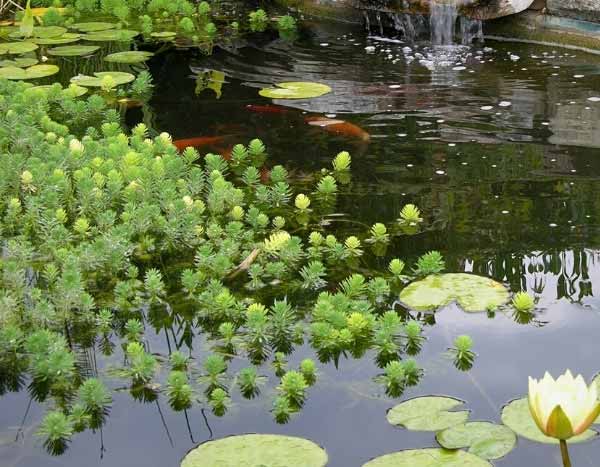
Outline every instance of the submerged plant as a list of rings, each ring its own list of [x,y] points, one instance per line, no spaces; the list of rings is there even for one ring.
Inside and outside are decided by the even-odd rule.
[[[287,397],[283,396],[277,396],[274,401],[272,412],[276,422],[279,423],[288,423],[290,416],[294,413],[295,409],[291,405]]]
[[[371,228],[370,232],[371,236],[370,235],[369,241],[376,243],[385,243],[389,242],[390,237],[388,233],[387,234],[387,229],[385,225],[381,223],[375,223]]]
[[[85,414],[89,416],[89,421],[90,427],[96,429],[100,427],[104,422],[109,413],[112,401],[112,397],[109,391],[101,381],[95,378],[89,378],[80,387],[78,393],[81,406],[84,410]]]
[[[406,359],[402,363],[404,369],[405,379],[406,386],[415,386],[419,381],[422,375],[422,371],[419,367],[414,359]]]
[[[308,385],[311,386],[315,384],[317,376],[317,369],[314,361],[308,358],[301,360],[299,370]]]
[[[250,399],[256,397],[260,392],[260,386],[263,382],[264,378],[258,375],[257,371],[255,367],[248,367],[239,371],[237,378],[237,383],[241,393],[246,398]]]
[[[187,375],[184,371],[172,370],[167,379],[167,393],[170,405],[174,410],[178,411],[190,408],[192,404],[193,390],[189,383]]]
[[[306,395],[306,390],[308,385],[303,375],[297,371],[291,370],[284,374],[281,380],[280,384],[277,388],[281,395],[287,399],[291,407],[298,408],[302,407],[304,403]]]
[[[473,365],[476,354],[472,351],[473,341],[471,337],[467,335],[460,335],[454,341],[454,346],[450,350],[454,357],[454,363],[457,368],[463,371],[471,369]]]
[[[200,382],[207,385],[207,392],[211,392],[216,388],[224,388],[226,375],[227,365],[222,356],[217,354],[207,356],[203,363],[204,373],[199,379]]]
[[[272,365],[275,371],[275,376],[282,377],[286,373],[287,365],[287,360],[285,354],[282,352],[276,352],[274,355],[274,359]]]
[[[406,382],[406,377],[403,364],[399,361],[392,361],[387,363],[384,369],[384,373],[379,378],[381,382],[385,387],[386,393],[392,397],[399,397],[404,390]]]
[[[209,399],[209,403],[213,412],[217,416],[223,416],[231,405],[231,400],[229,396],[226,391],[222,388],[214,388],[210,393]]]
[[[406,336],[407,341],[406,344],[406,352],[410,355],[414,355],[420,351],[424,338],[422,335],[422,330],[421,326],[418,322],[413,320],[406,323],[404,329]]]
[[[402,223],[407,224],[417,224],[423,221],[421,217],[421,212],[419,208],[413,204],[406,204],[402,209],[400,213],[400,219]]]
[[[336,155],[332,163],[334,171],[346,171],[350,169],[351,161],[351,157],[349,153],[344,150]]]
[[[66,449],[74,430],[68,417],[57,409],[46,414],[37,432],[38,435],[44,437],[44,447],[53,455],[61,455]]]

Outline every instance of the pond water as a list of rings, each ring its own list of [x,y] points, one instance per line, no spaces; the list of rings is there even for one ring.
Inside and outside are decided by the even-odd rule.
[[[396,399],[388,397],[372,378],[381,372],[370,351],[360,359],[340,358],[339,364],[319,364],[320,379],[310,390],[305,407],[286,424],[276,424],[269,412],[278,379],[267,362],[260,370],[270,379],[259,397],[248,402],[234,392],[232,409],[222,418],[196,406],[185,413],[172,411],[164,397],[149,403],[134,401],[126,388],[115,393],[110,417],[101,431],[77,434],[63,456],[49,457],[34,432],[46,408],[30,400],[27,391],[6,394],[0,401],[0,465],[8,467],[84,466],[176,467],[189,449],[208,439],[249,432],[291,434],[311,439],[327,449],[331,467],[358,467],[371,458],[402,449],[436,446],[433,434],[407,431],[388,424],[385,411],[406,398],[432,394],[450,395],[465,400],[474,420],[499,421],[502,404],[527,393],[527,376],[541,376],[546,369],[557,375],[567,367],[590,378],[600,370],[597,354],[599,321],[597,287],[600,275],[600,98],[600,58],[582,52],[523,44],[490,42],[470,47],[407,44],[366,36],[360,26],[312,23],[298,42],[266,41],[214,52],[209,58],[171,49],[148,62],[156,85],[149,108],[129,112],[130,124],[143,119],[176,139],[203,136],[228,135],[210,150],[226,150],[228,145],[259,136],[269,148],[269,163],[284,163],[301,185],[305,174],[329,164],[332,156],[343,149],[352,153],[352,179],[341,190],[332,224],[346,234],[362,232],[374,222],[393,223],[405,203],[418,204],[426,218],[424,232],[395,239],[384,256],[368,260],[383,268],[392,256],[410,261],[433,248],[444,254],[448,272],[475,272],[507,283],[513,291],[527,290],[539,299],[536,315],[529,324],[516,322],[510,312],[467,314],[453,304],[434,314],[425,330],[427,341],[416,359],[426,372],[420,383]],[[317,99],[275,102],[259,97],[256,88],[283,81],[317,81],[329,84],[334,92]],[[558,448],[520,440],[516,450],[493,464],[500,466],[560,465]],[[472,335],[478,356],[470,372],[457,371],[446,351],[458,334]],[[308,123],[316,115],[349,121],[370,134],[368,142],[351,134],[333,134]],[[165,355],[184,330],[174,327],[170,342],[163,329],[145,332],[151,352]],[[591,441],[570,449],[574,466],[596,466],[600,446]],[[219,100],[211,88],[197,93],[198,77],[212,70],[226,74]],[[118,346],[114,355],[105,360],[96,347],[89,350],[101,371],[123,359]],[[191,356],[201,362],[210,348],[201,334],[195,337]],[[289,368],[307,357],[318,359],[308,344],[291,354]],[[229,366],[231,374],[248,364],[245,360],[235,357]],[[113,389],[125,384],[114,380]]]

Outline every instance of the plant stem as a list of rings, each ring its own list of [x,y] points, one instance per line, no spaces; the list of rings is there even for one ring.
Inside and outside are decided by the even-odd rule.
[[[561,439],[560,442],[560,446],[562,458],[563,463],[564,467],[572,467],[568,451],[567,443],[566,440]]]

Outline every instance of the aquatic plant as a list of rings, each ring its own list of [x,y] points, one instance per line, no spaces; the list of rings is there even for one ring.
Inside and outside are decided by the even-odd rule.
[[[344,245],[346,249],[349,256],[352,257],[357,257],[362,256],[363,252],[361,248],[361,242],[356,236],[351,236],[345,239]]]
[[[454,357],[454,363],[457,368],[464,371],[472,368],[476,354],[472,351],[473,341],[471,337],[467,335],[460,335],[454,339],[454,346],[450,350]]]
[[[138,342],[130,342],[126,348],[126,353],[128,364],[126,371],[132,381],[132,386],[148,384],[153,377],[157,368],[158,364],[155,357],[147,353],[142,345]]]
[[[54,410],[47,413],[41,423],[37,431],[37,435],[45,437],[44,446],[52,455],[61,455],[65,450],[74,432],[73,428],[69,419],[62,411]]]
[[[297,27],[295,18],[289,15],[285,15],[277,18],[277,27],[280,33],[284,35],[292,33],[296,31]]]
[[[396,279],[403,279],[405,276],[402,274],[404,270],[405,264],[403,261],[397,258],[393,258],[390,262],[388,266],[388,269]]]
[[[326,275],[326,271],[325,267],[322,262],[318,261],[311,261],[300,270],[300,274],[302,278],[302,287],[308,289],[313,290],[317,290],[326,286],[327,282],[325,279]]]
[[[403,364],[399,361],[391,361],[385,365],[383,374],[378,378],[384,386],[387,394],[393,397],[399,397],[404,390],[406,382],[406,377]]]
[[[406,323],[404,327],[404,331],[406,336],[406,352],[410,355],[414,355],[418,353],[421,349],[424,338],[422,335],[422,329],[420,323],[416,321],[412,320]]]
[[[265,11],[261,9],[259,9],[249,13],[249,25],[252,32],[264,32],[268,26],[269,19]]]
[[[346,151],[341,151],[343,152],[338,153],[333,160],[332,164],[335,171],[346,171],[350,169],[351,162],[351,158],[350,154]]]
[[[304,378],[308,386],[311,386],[315,384],[317,377],[317,369],[316,365],[314,361],[308,358],[302,360],[299,367],[299,371]]]
[[[298,194],[295,199],[295,204],[296,208],[300,211],[306,211],[310,205],[310,198],[307,196],[303,194]]]
[[[177,371],[186,371],[188,368],[190,363],[190,359],[181,352],[179,351],[173,351],[169,357],[169,362],[172,370]]]
[[[369,241],[375,243],[385,243],[389,242],[390,238],[389,234],[387,233],[387,229],[385,225],[381,223],[375,223],[371,228],[370,232],[371,236],[370,235]]]
[[[237,383],[241,393],[244,397],[250,399],[256,397],[260,392],[260,387],[263,383],[265,378],[258,375],[257,371],[255,367],[247,367],[239,371],[237,375]]]
[[[99,428],[104,422],[109,413],[112,402],[112,397],[109,391],[101,381],[95,378],[89,378],[84,381],[78,390],[79,402],[85,413],[89,418],[89,426],[94,429]]]
[[[402,209],[400,213],[400,219],[402,223],[407,224],[417,224],[423,221],[421,217],[421,212],[419,208],[413,204],[406,204]]]
[[[434,250],[427,253],[418,258],[416,265],[414,269],[414,273],[419,276],[426,276],[432,274],[437,274],[441,272],[445,269],[445,263],[442,256],[440,252]]]
[[[231,400],[228,394],[224,389],[219,387],[214,389],[210,392],[209,399],[209,403],[213,412],[217,416],[223,416],[228,409],[231,405]]]
[[[218,354],[211,354],[205,358],[203,364],[204,374],[199,378],[199,382],[207,385],[207,392],[211,392],[216,388],[225,388],[225,384],[227,364],[222,356]]]
[[[281,395],[287,399],[291,407],[296,408],[302,407],[304,403],[308,386],[307,382],[302,374],[294,370],[290,370],[284,374],[281,378],[280,384],[277,388]]]
[[[531,312],[535,306],[535,302],[532,296],[526,292],[517,292],[513,298],[512,303],[513,307],[519,312]]]
[[[287,360],[285,354],[282,352],[275,352],[273,361],[272,365],[275,371],[275,376],[282,377],[286,373],[287,367]]]
[[[295,411],[287,397],[283,396],[279,396],[274,399],[272,411],[274,418],[277,423],[287,423],[290,417]]]
[[[405,382],[406,386],[415,386],[419,382],[422,375],[422,371],[419,367],[415,360],[411,358],[403,361],[402,363],[404,371],[405,377]]]
[[[178,411],[190,408],[192,404],[193,390],[189,382],[187,374],[183,371],[177,370],[171,370],[167,379],[167,393],[170,405],[173,409]]]

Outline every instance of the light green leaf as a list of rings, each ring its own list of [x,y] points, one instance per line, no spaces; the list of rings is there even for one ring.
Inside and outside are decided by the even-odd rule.
[[[527,397],[515,400],[503,407],[501,418],[503,423],[520,436],[533,441],[550,444],[558,444],[559,440],[544,435],[539,429],[532,417],[530,411]],[[569,443],[576,443],[586,441],[591,439],[599,434],[594,430],[588,430],[582,434],[569,439]]]
[[[159,39],[171,39],[175,37],[176,33],[172,31],[161,31],[159,32],[152,32],[150,35],[151,37]]]
[[[21,22],[20,21],[19,31],[24,37],[28,37],[32,36],[34,28],[34,17],[30,5],[30,0],[28,0],[26,6]]]
[[[452,449],[469,448],[469,452],[485,459],[498,459],[508,454],[515,446],[517,441],[514,432],[505,426],[487,422],[468,422],[461,425],[457,425],[437,433],[436,438],[439,444],[446,449]]]
[[[113,71],[108,72],[98,72],[94,73],[94,77],[90,76],[80,75],[71,78],[70,82],[80,86],[91,87],[102,87],[102,79],[106,76],[110,76],[114,79],[115,85],[120,85],[128,83],[134,80],[135,76],[129,73]]]
[[[11,80],[24,80],[40,78],[50,76],[58,73],[59,67],[55,65],[35,65],[25,69],[11,66],[0,68],[0,78],[5,78]]]
[[[136,63],[140,63],[146,61],[154,55],[152,52],[140,51],[127,51],[125,52],[119,52],[107,55],[104,60],[108,62],[123,63],[131,64]]]
[[[410,430],[419,431],[436,431],[441,430],[464,423],[469,418],[469,411],[461,411],[451,412],[450,410],[455,408],[464,404],[464,402],[454,398],[439,396],[426,396],[412,399],[405,401],[389,410],[387,414],[387,419],[391,424],[402,426]]]
[[[134,30],[128,30],[122,29],[118,30],[114,29],[108,30],[88,33],[83,36],[83,39],[89,41],[122,41],[127,42],[129,41],[139,34],[139,32]]]
[[[400,300],[412,309],[421,311],[434,310],[456,301],[462,309],[468,312],[478,312],[496,308],[509,301],[509,293],[505,286],[489,278],[465,273],[450,273],[446,274],[431,275],[421,280],[411,283],[400,292]]]
[[[311,82],[284,82],[276,85],[276,88],[265,88],[259,91],[259,94],[264,97],[276,99],[299,99],[319,97],[332,91],[332,89],[328,86],[324,84]]]
[[[38,62],[37,58],[31,57],[19,57],[12,60],[4,60],[0,61],[0,67],[12,66],[22,68],[31,66],[37,64]]]
[[[57,45],[70,43],[77,42],[81,38],[81,34],[69,33],[68,32],[58,37],[46,38],[35,38],[31,40],[39,45]]]
[[[472,454],[462,451],[451,451],[443,449],[433,448],[400,451],[379,457],[372,460],[363,465],[363,467],[493,467],[490,463]]]
[[[63,89],[62,92],[67,95],[73,97],[78,97],[82,96],[88,92],[88,89],[74,84],[70,84],[67,88]],[[54,85],[45,85],[35,86],[30,89],[38,89],[47,90],[51,89]]]
[[[295,466],[310,467],[322,467],[326,466],[328,459],[327,453],[313,442],[302,438],[278,435],[258,434],[248,434],[246,435],[232,436],[204,443],[188,453],[181,463],[181,467],[222,467],[226,466],[269,467]]]
[[[55,56],[84,56],[92,54],[97,51],[101,47],[97,46],[71,45],[73,46],[62,46],[48,49],[48,54]]]
[[[95,32],[108,30],[116,28],[117,24],[116,23],[102,22],[82,22],[78,23],[71,24],[71,28],[78,30],[82,32]]]
[[[34,43],[30,42],[6,42],[4,43],[0,43],[0,54],[22,54],[30,52],[38,49],[38,45]]]
[[[67,32],[66,28],[58,26],[41,26],[35,28],[34,33],[35,38],[41,38],[45,39],[52,38],[56,38],[61,36]]]

